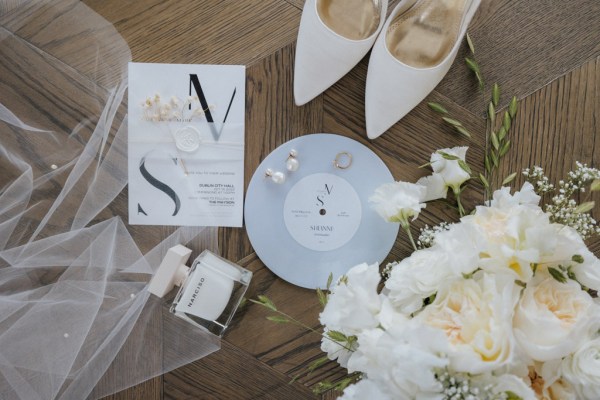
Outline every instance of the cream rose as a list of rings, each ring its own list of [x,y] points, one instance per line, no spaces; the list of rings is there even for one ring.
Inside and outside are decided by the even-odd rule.
[[[434,302],[417,315],[415,319],[443,331],[448,338],[452,348],[450,353],[451,367],[458,372],[477,373],[488,372],[510,364],[515,356],[515,347],[510,324],[514,307],[518,299],[518,289],[509,275],[490,275],[476,273],[476,279],[462,279],[442,284]]]
[[[581,290],[580,285],[570,280],[563,284],[550,277],[540,277],[541,281],[537,282],[532,281],[524,291],[516,309],[513,324],[516,338],[525,353],[535,360],[540,361],[548,361],[565,357],[574,351],[579,342],[585,334],[587,325],[590,321],[590,309],[593,305],[593,301],[589,294]]]
[[[577,399],[600,399],[600,338],[595,339],[584,343],[574,354],[569,356],[564,359],[561,367],[563,376],[574,388],[577,394]]]

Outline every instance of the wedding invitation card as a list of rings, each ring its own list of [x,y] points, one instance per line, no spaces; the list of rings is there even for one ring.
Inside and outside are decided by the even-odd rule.
[[[245,66],[129,63],[128,134],[129,224],[153,225],[218,226],[241,227],[243,215],[245,85]]]

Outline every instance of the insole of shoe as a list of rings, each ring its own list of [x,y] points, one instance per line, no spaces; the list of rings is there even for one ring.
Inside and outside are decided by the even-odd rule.
[[[387,30],[386,43],[388,49],[392,55],[405,64],[418,68],[428,68],[438,65],[450,52],[457,40],[465,9],[470,0],[419,0],[411,8],[396,17]]]
[[[336,33],[350,40],[360,40],[365,39],[372,35],[377,29],[380,22],[380,16],[381,4],[380,0],[317,0],[317,11],[319,16],[326,26]]]

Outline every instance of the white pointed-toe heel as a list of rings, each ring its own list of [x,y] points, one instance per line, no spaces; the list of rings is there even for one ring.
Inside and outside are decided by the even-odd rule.
[[[366,54],[372,46],[385,21],[387,10],[388,0],[306,0],[301,19],[296,49],[294,76],[294,96],[296,105],[303,105],[322,93],[352,69]]]
[[[367,136],[371,139],[377,138],[402,118],[425,98],[441,81],[452,65],[468,26],[480,3],[480,0],[402,0],[392,12],[374,46],[371,54],[368,68],[365,99],[365,115]]]

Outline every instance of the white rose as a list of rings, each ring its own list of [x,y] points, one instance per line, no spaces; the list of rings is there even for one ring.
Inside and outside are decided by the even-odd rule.
[[[398,222],[404,224],[408,224],[409,218],[416,219],[419,214],[421,209],[425,207],[425,204],[421,202],[426,190],[423,186],[406,182],[395,182],[382,185],[377,188],[369,200],[373,207],[380,216],[389,222]]]
[[[574,388],[579,399],[600,399],[600,338],[596,338],[585,343],[573,354],[564,359],[562,365],[562,370],[563,376]]]
[[[352,268],[340,282],[332,287],[329,295],[327,304],[320,316],[321,324],[332,330],[337,330],[347,334],[353,335],[364,329],[375,327],[379,324],[378,317],[382,303],[382,297],[377,291],[380,280],[379,268],[377,263],[369,265],[364,263]]]
[[[417,185],[425,186],[426,189],[424,197],[421,199],[425,202],[443,198],[446,198],[447,194],[448,187],[441,174],[433,173],[434,174],[421,178],[417,181]]]
[[[571,353],[576,347],[587,330],[587,326],[590,321],[590,313],[593,301],[589,294],[581,290],[580,285],[573,281],[569,280],[565,283],[561,283],[552,278],[538,274],[541,282],[532,281],[524,291],[517,306],[513,322],[515,336],[525,353],[535,360],[540,361],[548,361],[564,357]]]
[[[458,160],[446,160],[439,152],[445,153],[451,156],[458,157],[461,161],[465,162],[466,153],[469,147],[455,147],[451,149],[448,148],[439,150],[431,155],[431,164],[434,174],[439,174],[447,187],[451,188],[456,192],[464,182],[470,179],[470,174],[465,171],[460,165]]]
[[[492,275],[477,273],[474,279],[463,279],[442,283],[434,301],[416,316],[415,320],[442,330],[446,335],[451,345],[450,359],[452,368],[457,371],[477,374],[494,370],[511,364],[516,357],[511,322],[514,306],[518,300],[519,290],[509,275]]]
[[[357,383],[349,386],[344,391],[342,396],[337,399],[340,400],[362,400],[367,399],[388,400],[392,400],[393,397],[384,392],[385,386],[384,387],[368,378],[364,378]]]
[[[387,296],[398,310],[408,315],[422,308],[424,300],[437,292],[439,287],[442,282],[459,278],[462,279],[462,273],[470,273],[477,268],[478,254],[476,246],[466,247],[461,246],[471,243],[465,238],[461,238],[446,231],[437,235],[442,237],[440,242],[430,248],[416,251],[393,267],[391,274],[385,284]],[[452,244],[459,246],[460,250],[452,249]],[[455,233],[461,230],[456,228]]]

